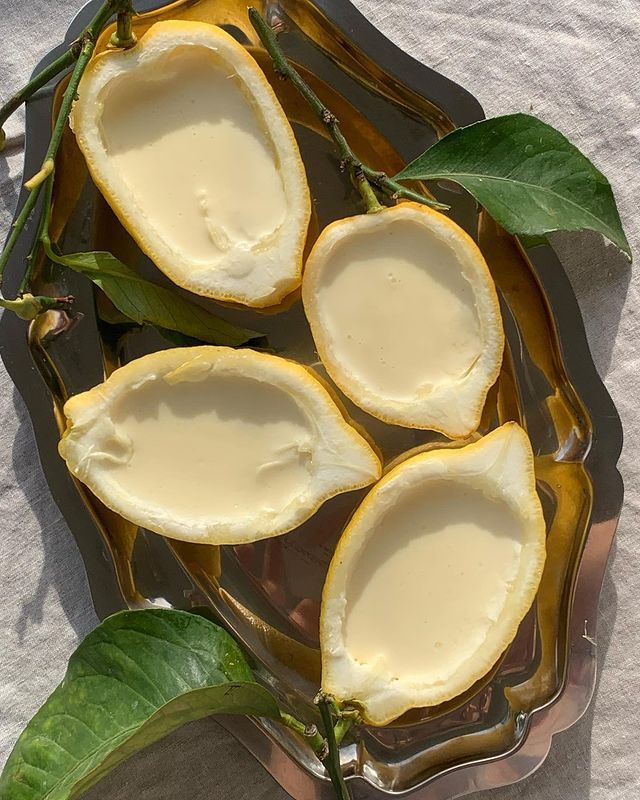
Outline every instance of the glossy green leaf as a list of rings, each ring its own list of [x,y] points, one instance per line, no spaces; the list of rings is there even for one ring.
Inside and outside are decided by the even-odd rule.
[[[156,330],[167,340],[173,345],[177,347],[191,347],[201,345],[204,343],[200,340],[186,335],[177,331],[156,326]]]
[[[624,233],[611,188],[607,180],[580,150],[569,142],[563,134],[535,117],[524,114],[514,114],[485,120],[453,131],[412,162],[396,176],[396,180],[452,180],[467,189],[500,225],[512,233],[536,236],[559,230],[567,231],[589,229],[601,233],[631,257],[629,245]]]
[[[204,308],[169,289],[155,284],[143,278],[108,252],[93,252],[59,255],[49,247],[46,252],[52,260],[83,274],[101,288],[121,313],[139,324],[147,323],[165,329],[173,330],[198,340],[217,345],[239,346],[263,335],[232,324],[216,316]]]
[[[279,718],[279,709],[272,695],[254,681],[252,672],[237,644],[225,630],[199,615],[166,609],[121,612],[110,617],[89,634],[71,657],[65,678],[30,722],[16,743],[0,779],[1,800],[66,800],[87,789],[123,760],[185,723],[212,714],[243,714]]]

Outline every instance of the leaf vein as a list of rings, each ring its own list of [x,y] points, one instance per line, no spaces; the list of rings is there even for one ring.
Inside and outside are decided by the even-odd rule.
[[[510,179],[493,175],[486,175],[482,173],[471,173],[451,172],[449,173],[437,173],[426,175],[421,178],[415,178],[422,180],[455,180],[459,178],[483,179],[502,182],[512,184],[516,183],[521,186],[541,192],[545,192],[560,199],[570,205],[587,215],[588,218],[595,220],[598,225],[598,229],[602,225],[609,231],[615,234],[615,230],[606,222],[574,201],[548,187],[542,186],[521,181],[514,181]]]

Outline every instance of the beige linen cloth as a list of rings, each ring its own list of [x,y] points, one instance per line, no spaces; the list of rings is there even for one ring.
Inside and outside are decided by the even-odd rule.
[[[562,130],[595,161],[612,182],[631,244],[640,259],[640,0],[355,0],[362,13],[405,50],[463,85],[480,99],[488,115],[529,110]],[[640,356],[637,347],[640,316],[640,263],[632,272],[623,259],[594,235],[557,236],[556,246],[578,295],[593,355],[622,416],[626,442],[620,466],[626,483],[626,503],[602,596],[598,635],[600,676],[595,701],[581,723],[555,738],[550,756],[539,772],[520,784],[472,797],[496,800],[637,800],[640,796],[640,646],[640,537],[637,530],[640,502]],[[20,730],[62,677],[67,658],[81,637],[96,624],[81,561],[69,531],[50,496],[38,464],[31,426],[21,399],[0,366],[0,763],[4,762]],[[245,798],[279,800],[286,795],[263,769],[212,719],[190,725],[127,763],[87,794],[93,800],[201,800]],[[37,60],[59,41],[82,0],[0,0],[0,97],[23,84]],[[12,145],[7,159],[0,157],[0,236],[4,241],[13,212],[22,167],[21,134],[24,118],[18,113],[7,126]]]

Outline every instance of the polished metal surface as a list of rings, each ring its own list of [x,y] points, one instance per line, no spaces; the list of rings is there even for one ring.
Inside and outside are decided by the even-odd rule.
[[[601,584],[622,501],[622,485],[616,466],[622,440],[619,417],[592,363],[575,297],[560,263],[548,246],[525,251],[479,210],[472,198],[453,186],[429,186],[436,197],[452,205],[451,215],[481,244],[501,297],[508,345],[502,372],[486,403],[481,432],[513,418],[525,426],[535,448],[538,485],[548,524],[548,561],[537,601],[507,652],[490,673],[463,696],[436,708],[415,710],[385,729],[362,727],[342,747],[342,763],[356,798],[377,798],[402,792],[424,800],[444,800],[519,780],[542,764],[553,734],[573,724],[588,706],[595,678],[595,624]],[[362,492],[336,497],[299,530],[285,536],[248,545],[220,548],[173,542],[139,529],[111,513],[70,477],[57,453],[63,399],[96,384],[119,364],[170,343],[151,331],[129,332],[106,321],[108,305],[80,276],[42,263],[38,273],[39,291],[75,295],[81,316],[74,320],[53,312],[30,326],[5,313],[0,324],[0,352],[30,411],[47,480],[82,552],[96,609],[100,617],[124,607],[143,607],[161,601],[180,608],[208,605],[252,654],[260,678],[303,718],[312,720],[320,669],[317,634],[320,593],[332,549]],[[264,12],[283,26],[282,45],[339,119],[356,152],[372,165],[393,173],[445,132],[483,117],[481,107],[466,91],[404,54],[381,35],[345,0],[283,0],[261,4]],[[65,251],[106,248],[160,283],[168,282],[135,247],[92,185],[71,134],[67,131],[57,172],[53,227]],[[357,212],[357,199],[338,170],[330,141],[291,86],[273,77],[273,85],[295,129],[308,171],[315,206],[311,240],[328,221]],[[331,798],[332,794],[319,763],[294,735],[268,722],[226,717],[222,722],[296,799]],[[250,49],[269,75],[273,74],[247,20],[245,0],[184,0],[136,19],[138,34],[160,17],[200,19],[221,24]],[[277,315],[215,307],[220,314],[268,334],[272,348],[321,370],[299,301]],[[28,106],[25,173],[35,172],[44,152],[59,86],[43,90]],[[350,411],[378,442],[387,461],[411,448],[434,439],[433,435],[383,424],[345,402]],[[7,287],[15,287],[29,243],[25,236],[8,267]],[[73,21],[66,41],[72,41],[97,4],[94,0]]]

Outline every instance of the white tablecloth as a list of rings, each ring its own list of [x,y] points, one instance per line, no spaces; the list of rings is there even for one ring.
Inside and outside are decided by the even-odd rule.
[[[640,256],[640,0],[355,0],[366,16],[404,49],[465,86],[480,99],[488,115],[529,110],[561,129],[594,160],[612,182],[631,244]],[[561,236],[556,244],[578,294],[593,355],[623,418],[626,442],[620,466],[626,482],[626,504],[602,597],[598,636],[600,675],[595,702],[580,724],[555,738],[549,758],[539,772],[522,783],[490,793],[493,800],[536,798],[549,800],[636,800],[640,795],[638,701],[640,686],[640,541],[636,530],[640,500],[640,357],[636,353],[640,281],[616,252],[593,237]],[[66,659],[80,638],[96,623],[80,557],[40,472],[30,424],[21,399],[0,366],[0,504],[2,527],[0,538],[0,764],[4,761],[20,730],[63,675]],[[215,797],[284,798],[284,793],[234,740],[209,719],[183,729],[126,764],[89,793],[92,799],[208,800]],[[59,41],[81,0],[2,0],[0,16],[0,96],[23,84],[36,61]],[[0,237],[4,240],[13,211],[22,165],[21,136],[23,117],[18,113],[7,126],[10,139],[8,161],[0,155]]]

